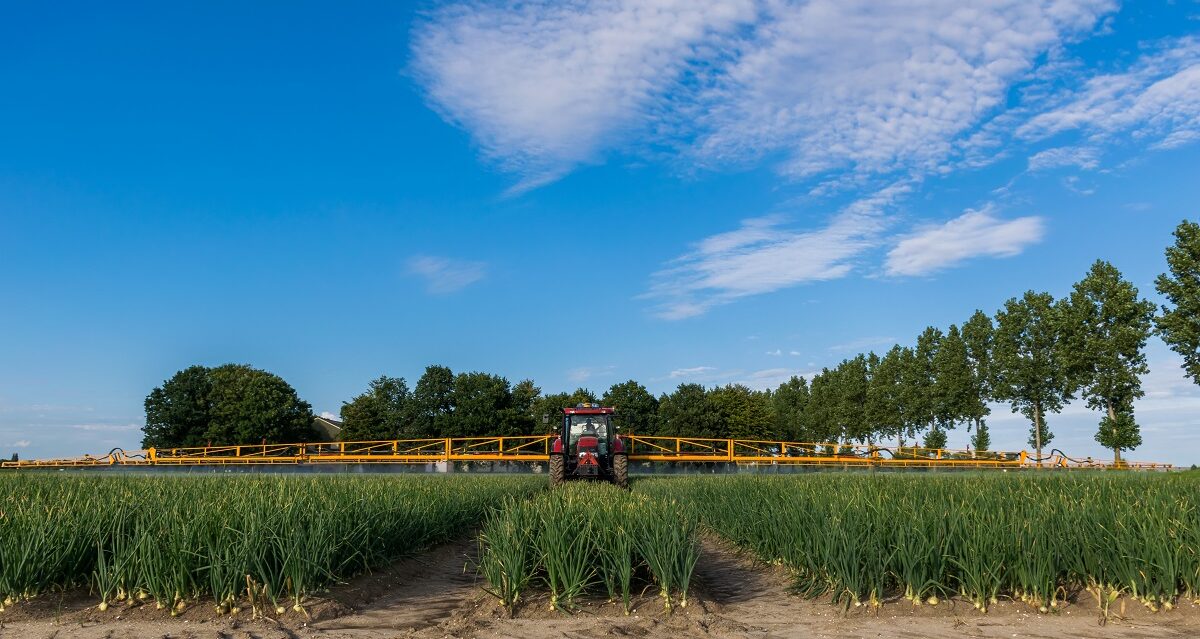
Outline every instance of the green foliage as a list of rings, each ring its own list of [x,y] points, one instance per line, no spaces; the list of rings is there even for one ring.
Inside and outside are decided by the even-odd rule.
[[[835,371],[835,381],[837,389],[837,403],[834,412],[836,427],[843,441],[854,441],[863,443],[873,438],[874,433],[866,413],[867,398],[869,390],[869,370],[867,358],[861,354],[853,358],[842,362]]]
[[[936,448],[944,447],[945,430],[953,429],[956,424],[969,419],[980,411],[977,404],[980,400],[974,380],[973,372],[965,342],[962,338],[957,326],[951,325],[933,357],[934,381],[934,416],[938,429],[942,431],[943,445]]]
[[[151,391],[144,402],[146,416],[142,446],[146,448],[155,447],[159,448],[203,446],[210,419],[210,399],[212,388],[209,368],[202,366],[193,366],[176,373],[173,377]]]
[[[715,388],[708,392],[706,399],[715,421],[722,428],[718,436],[740,439],[779,439],[778,433],[773,432],[774,418],[769,396],[764,393],[756,392],[741,384],[732,384]]]
[[[1142,439],[1139,426],[1135,421],[1132,413],[1122,412],[1112,417],[1106,415],[1102,419],[1094,439],[1103,446],[1116,451],[1118,463],[1120,461],[1119,452],[1123,450],[1132,450],[1141,445]]]
[[[1169,305],[1162,305],[1162,312],[1155,322],[1158,333],[1167,344],[1183,358],[1185,371],[1196,383],[1200,384],[1200,224],[1186,220],[1179,224],[1174,233],[1175,243],[1165,250],[1169,273],[1160,274],[1155,282],[1158,292],[1168,299]]]
[[[145,401],[146,417],[143,446],[162,448],[206,445],[209,441],[221,444],[294,443],[309,441],[313,436],[311,406],[298,398],[294,389],[278,376],[244,365],[228,364],[214,368],[194,366],[179,372],[150,393]]]
[[[925,434],[924,447],[931,449],[945,449],[947,442],[947,434],[940,424],[936,424]]]
[[[412,429],[415,418],[415,405],[405,379],[382,376],[370,383],[367,391],[344,403],[340,411],[344,426],[338,436],[345,441],[384,440],[419,436]]]
[[[1065,312],[1063,304],[1056,304],[1051,294],[1029,291],[1019,300],[1015,298],[1008,300],[997,315],[993,357],[995,398],[1012,403],[1013,412],[1019,412],[1031,419],[1031,444],[1040,458],[1042,446],[1049,441],[1050,433],[1045,423],[1046,413],[1059,413],[1065,402],[1073,398],[1074,381],[1064,360],[1063,350],[1068,341],[1064,333],[1069,327],[1064,318]]]
[[[1066,308],[1067,329],[1065,335],[1064,361],[1079,385],[1089,408],[1105,412],[1096,439],[1110,442],[1118,461],[1121,450],[1130,448],[1122,444],[1140,440],[1132,414],[1134,400],[1143,396],[1139,377],[1149,372],[1144,351],[1145,344],[1151,332],[1154,310],[1153,303],[1139,299],[1137,289],[1121,276],[1120,272],[1108,262],[1097,261],[1084,279],[1075,285]]]
[[[866,419],[881,439],[900,438],[905,431],[906,418],[904,413],[905,409],[904,370],[906,365],[904,352],[907,350],[895,344],[871,369],[871,376],[867,394]]]
[[[971,447],[977,451],[981,452],[989,450],[991,443],[989,429],[986,423],[980,422],[976,428],[971,438]]]
[[[658,400],[642,385],[634,380],[613,384],[601,397],[601,405],[615,408],[615,421],[625,433],[648,435],[654,434],[658,419]]]
[[[452,417],[448,422],[452,427],[442,430],[440,435],[450,437],[467,437],[492,436],[503,430],[505,418],[511,415],[513,408],[513,396],[508,382],[504,377],[478,372],[457,374],[454,384],[454,411]]]
[[[771,395],[771,399],[775,421],[774,429],[784,439],[795,442],[810,441],[803,419],[809,400],[809,386],[804,377],[793,376],[787,381],[780,385],[776,391]]]
[[[427,367],[414,388],[413,399],[416,411],[414,432],[423,437],[445,437],[445,433],[454,431],[457,427],[453,424],[455,407],[455,376],[449,367],[432,365]]]
[[[208,440],[223,444],[250,444],[262,442],[304,442],[313,439],[311,405],[299,399],[294,389],[281,378],[273,374],[243,365],[228,364],[210,370],[212,389],[210,397],[210,424],[205,436]]]
[[[718,422],[716,415],[709,407],[707,391],[701,384],[680,384],[672,394],[660,396],[659,405],[659,423],[655,434],[662,436],[718,437],[725,430]]]

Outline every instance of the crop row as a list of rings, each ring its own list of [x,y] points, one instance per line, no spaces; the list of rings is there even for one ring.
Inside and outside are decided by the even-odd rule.
[[[96,477],[31,475],[0,477],[0,593],[5,605],[49,591],[87,586],[99,597],[101,609],[126,599],[152,600],[160,607],[178,611],[201,597],[212,597],[219,612],[235,611],[243,605],[283,612],[286,600],[301,611],[305,597],[334,582],[458,536],[484,519],[488,510],[508,497],[530,494],[544,487],[544,480],[530,477],[450,478],[375,476]]]
[[[1046,612],[1070,595],[1088,591],[1106,615],[1108,606],[1122,594],[1134,597],[1152,609],[1172,606],[1178,597],[1200,597],[1200,482],[1193,478],[1123,474],[931,476],[813,474],[789,477],[665,478],[639,481],[638,490],[688,503],[705,525],[767,562],[785,564],[795,571],[798,590],[810,596],[831,595],[836,604],[878,606],[884,598],[899,595],[919,605],[958,593],[983,611],[1005,594]]]
[[[669,497],[658,498],[622,490],[607,484],[568,484],[529,500],[510,500],[487,519],[480,535],[479,569],[491,591],[511,613],[527,591],[543,586],[550,594],[550,608],[569,611],[575,607],[579,596],[589,591],[605,593],[611,602],[620,601],[628,615],[633,591],[641,584],[656,586],[667,611],[675,604],[686,607],[689,583],[699,555],[696,517]]]

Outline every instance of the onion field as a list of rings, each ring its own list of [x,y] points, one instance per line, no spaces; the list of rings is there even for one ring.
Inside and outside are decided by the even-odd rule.
[[[176,612],[201,599],[212,599],[219,613],[236,612],[241,605],[268,612],[284,612],[286,603],[301,611],[305,598],[337,581],[463,535],[506,497],[524,496],[544,488],[545,479],[529,477],[297,476],[69,476],[0,476],[0,595],[5,605],[52,591],[77,587],[90,588],[103,611],[110,603],[136,598]]]
[[[610,485],[574,483],[560,487],[527,501],[511,500],[488,518],[481,533],[479,567],[492,592],[510,612],[529,590],[548,590],[551,608],[570,611],[580,596],[588,592],[605,594],[609,601],[620,601],[628,614],[633,592],[645,590],[643,585],[655,585],[667,611],[675,604],[686,608],[689,583],[699,555],[697,522],[692,510],[682,507],[674,499],[631,493]]]
[[[309,601],[335,584],[440,543],[476,539],[478,584],[511,613],[542,599],[554,610],[575,611],[585,600],[607,599],[630,611],[635,598],[652,592],[667,611],[687,606],[704,534],[722,538],[764,562],[789,568],[796,591],[847,607],[878,607],[891,600],[923,606],[958,597],[982,611],[1008,597],[1046,613],[1067,600],[1096,604],[1103,615],[1123,596],[1154,610],[1169,609],[1181,599],[1200,599],[1200,477],[1194,475],[1029,472],[1025,473],[828,473],[640,478],[626,491],[604,483],[571,483],[548,491],[544,476],[338,476],[0,475],[0,608],[51,592],[87,590],[101,611],[115,604],[153,605],[174,613],[205,602],[218,614],[302,612]]]
[[[1104,615],[1116,598],[1128,595],[1153,610],[1172,607],[1178,598],[1200,598],[1200,479],[1185,475],[1166,476],[1123,473],[1096,474],[878,475],[817,473],[799,476],[667,478],[640,481],[636,490],[688,504],[706,527],[762,560],[793,569],[797,591],[812,597],[827,596],[843,606],[878,605],[887,598],[901,597],[915,604],[931,604],[950,596],[962,596],[983,612],[1002,597],[1012,597],[1046,613],[1067,597],[1079,595],[1095,601]]]

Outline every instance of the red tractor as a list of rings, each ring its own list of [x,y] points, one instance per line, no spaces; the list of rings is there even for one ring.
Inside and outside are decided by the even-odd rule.
[[[572,408],[563,408],[563,418],[558,436],[553,442],[549,459],[550,485],[555,486],[569,479],[591,479],[609,481],[622,488],[628,488],[628,460],[624,443],[611,420],[615,409],[584,402]]]

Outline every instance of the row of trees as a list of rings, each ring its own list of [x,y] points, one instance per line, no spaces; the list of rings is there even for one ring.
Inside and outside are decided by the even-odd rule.
[[[479,372],[455,373],[445,366],[429,366],[411,389],[404,378],[382,376],[341,408],[344,440],[540,434],[551,430],[564,406],[597,401],[615,408],[624,432],[648,435],[786,440],[807,442],[918,443],[934,449],[945,447],[948,431],[965,425],[974,449],[990,448],[989,403],[1006,402],[1030,420],[1030,443],[1039,455],[1053,436],[1046,419],[1078,396],[1101,415],[1096,440],[1119,456],[1142,443],[1133,402],[1143,395],[1139,377],[1147,372],[1144,345],[1154,330],[1184,358],[1186,373],[1200,383],[1200,225],[1185,221],[1175,230],[1176,243],[1166,251],[1169,270],[1155,282],[1168,301],[1160,315],[1112,265],[1099,260],[1064,299],[1033,291],[1009,300],[992,316],[978,310],[960,326],[927,327],[910,346],[896,345],[882,354],[866,352],[807,378],[795,376],[774,389],[758,391],[739,384],[711,387],[689,383],[656,397],[634,379],[615,384],[599,396],[582,387],[571,393],[546,394],[530,379],[511,384],[505,377]],[[194,367],[181,371],[146,398],[146,447],[312,440],[310,409],[281,378],[246,366],[230,365],[214,368]]]

